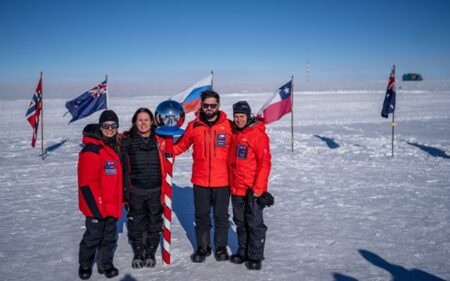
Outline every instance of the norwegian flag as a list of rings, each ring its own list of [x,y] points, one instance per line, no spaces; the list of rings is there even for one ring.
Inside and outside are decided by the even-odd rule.
[[[95,112],[100,110],[107,109],[107,97],[108,93],[107,88],[107,81],[105,80],[100,84],[88,91],[84,93],[78,97],[67,102],[65,106],[68,110],[72,117],[69,123],[73,122],[80,119],[88,116]]]
[[[42,107],[42,77],[41,77],[36,88],[35,92],[29,105],[29,107],[26,113],[26,117],[29,123],[33,129],[32,140],[31,145],[34,149],[37,138],[37,134],[39,125],[39,121]]]
[[[381,113],[381,117],[388,118],[389,113],[394,113],[396,104],[396,86],[395,69],[395,65],[393,65],[392,68],[389,78],[388,82],[387,89],[385,96]]]

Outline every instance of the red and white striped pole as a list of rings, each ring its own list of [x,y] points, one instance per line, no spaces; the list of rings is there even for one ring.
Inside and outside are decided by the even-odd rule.
[[[163,230],[163,250],[162,255],[163,263],[168,265],[172,262],[170,262],[171,249],[170,251],[171,239],[171,229],[172,207],[172,186],[173,164],[173,136],[165,136],[165,143],[166,147],[165,152],[165,161],[166,177],[163,183],[165,186],[164,190],[166,191],[164,195],[164,208],[163,217],[164,221]]]
[[[166,100],[158,105],[155,111],[155,122],[160,127],[156,129],[156,133],[163,137],[165,140],[165,156],[164,165],[166,172],[166,176],[162,183],[164,192],[163,230],[163,250],[162,255],[163,263],[168,265],[172,262],[170,260],[171,252],[171,230],[172,208],[172,182],[174,158],[173,147],[173,135],[182,135],[184,131],[179,128],[183,125],[185,116],[182,105],[176,101],[170,100]]]

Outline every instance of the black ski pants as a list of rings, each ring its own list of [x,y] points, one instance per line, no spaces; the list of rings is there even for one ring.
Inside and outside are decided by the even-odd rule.
[[[161,203],[161,189],[153,189],[149,190],[136,188],[132,188],[130,193],[129,208],[127,216],[127,220],[128,236],[132,244],[133,250],[135,255],[144,255],[144,251],[148,253],[155,253],[159,243],[163,225],[163,207]]]
[[[233,216],[233,220],[237,227],[238,245],[237,254],[241,256],[246,257],[250,260],[258,260],[260,261],[264,259],[264,251],[265,239],[267,228],[263,220],[263,208],[257,203],[257,198],[253,196],[253,192],[249,192],[246,197],[232,196]]]
[[[227,246],[228,242],[228,232],[229,226],[228,217],[229,219],[228,209],[230,198],[230,191],[229,186],[213,188],[207,188],[195,185],[194,186],[194,195],[195,217],[195,227],[197,247],[205,248],[210,245],[211,215],[211,208],[213,208],[214,224],[214,243],[216,248]]]
[[[110,217],[103,219],[98,219],[86,217],[86,230],[80,243],[79,254],[79,264],[84,267],[91,267],[97,250],[101,251],[101,253],[96,253],[101,257],[96,261],[103,263],[96,266],[106,270],[113,267],[113,256],[117,241],[116,227],[117,219]]]

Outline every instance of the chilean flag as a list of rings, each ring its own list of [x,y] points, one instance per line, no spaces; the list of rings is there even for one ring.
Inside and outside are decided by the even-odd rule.
[[[202,79],[195,84],[189,88],[171,97],[170,100],[174,100],[180,103],[183,107],[185,113],[196,111],[200,108],[201,97],[201,93],[206,90],[212,90],[212,73],[206,77]]]
[[[278,89],[269,100],[267,100],[256,116],[266,124],[268,124],[278,120],[283,116],[288,113],[292,111],[293,102],[292,95],[293,94],[292,89],[292,80],[287,83]]]

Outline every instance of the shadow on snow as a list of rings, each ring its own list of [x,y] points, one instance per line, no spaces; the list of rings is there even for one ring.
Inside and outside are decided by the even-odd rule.
[[[132,276],[128,274],[127,274],[121,279],[119,280],[122,281],[137,281],[137,279],[136,279]]]
[[[193,189],[189,186],[185,187],[181,187],[173,184],[173,204],[172,206],[174,214],[177,216],[178,220],[185,231],[186,235],[192,246],[193,252],[196,248],[195,225],[194,221],[195,215],[193,193]],[[119,235],[124,234],[124,228],[127,222],[127,212],[124,206],[122,209],[122,216],[117,222],[117,227],[116,238],[118,239]],[[228,236],[229,246],[233,254],[237,251],[237,238],[235,232],[230,226]],[[124,280],[135,280],[130,276],[126,275]],[[211,237],[214,236],[211,229]],[[128,242],[131,247],[131,243],[129,240]],[[211,241],[215,241],[212,237]],[[230,220],[230,224],[233,225],[233,224]],[[162,250],[162,244],[161,246],[161,252]]]
[[[54,144],[45,148],[44,153],[39,156],[43,156],[45,159],[48,155],[49,157],[49,152],[53,152],[54,151],[63,145],[68,139],[65,139],[61,141],[62,142],[56,143]]]
[[[374,265],[387,271],[392,275],[392,281],[425,281],[423,280],[432,281],[445,281],[445,280],[426,272],[419,269],[412,268],[414,269],[409,270],[399,265],[393,264],[385,260],[381,257],[376,254],[366,250],[360,249],[358,251],[362,257]],[[334,281],[358,281],[355,278],[338,273],[333,273]]]
[[[407,144],[417,147],[430,155],[434,157],[438,157],[446,159],[450,159],[450,156],[446,154],[446,152],[445,151],[438,148],[432,147],[433,146],[428,146],[416,143],[408,142],[407,140]]]
[[[193,251],[196,249],[195,222],[195,214],[193,193],[193,189],[189,186],[185,187],[181,187],[174,184],[173,187],[173,210],[177,217],[181,225],[185,231],[187,237],[191,244]],[[236,234],[230,226],[228,233],[229,246],[233,254],[237,251],[237,239]],[[211,231],[211,241],[214,241],[212,232],[213,228]]]
[[[320,139],[325,142],[330,149],[335,149],[340,147],[338,143],[335,142],[334,138],[331,138],[323,136],[318,135],[314,135],[315,137]]]

